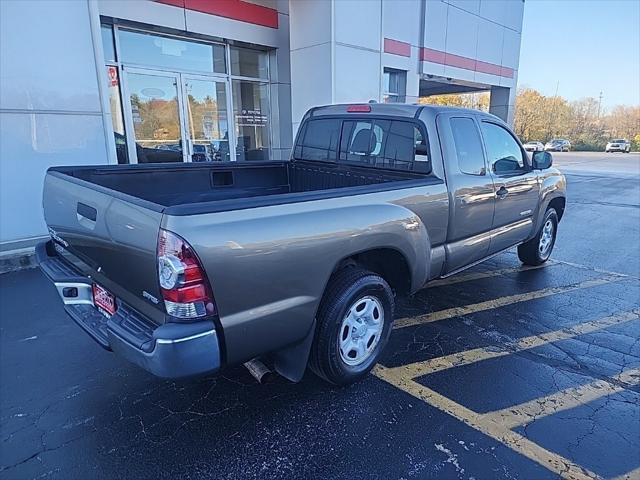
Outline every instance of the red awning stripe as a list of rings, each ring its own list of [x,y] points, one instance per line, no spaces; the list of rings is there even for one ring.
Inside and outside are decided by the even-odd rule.
[[[499,76],[510,78],[514,78],[515,70],[511,68],[462,56],[456,55],[433,49],[423,47],[420,51],[420,60],[464,69]]]
[[[388,38],[384,38],[384,52],[401,56],[410,57],[411,55],[411,45],[408,43]]]
[[[278,14],[277,10],[242,0],[155,0],[156,2],[183,8],[204,13],[218,16],[253,24],[278,29]]]

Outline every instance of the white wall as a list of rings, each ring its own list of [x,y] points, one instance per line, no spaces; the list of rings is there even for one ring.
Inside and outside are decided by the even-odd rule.
[[[427,0],[426,7],[423,47],[471,59],[517,70],[519,60],[520,42],[524,5],[523,0]],[[515,87],[517,74],[512,78],[430,62],[421,62],[422,73],[447,77],[482,84]]]
[[[47,168],[56,165],[107,164],[107,148],[90,25],[89,7],[86,0],[24,0],[19,2],[0,1],[0,250],[7,250],[27,246],[36,238],[47,234],[42,216],[41,197],[43,180]]]
[[[291,1],[289,5],[290,33],[291,97],[293,129],[294,136],[304,113],[313,106],[331,103],[333,99],[332,84],[333,84],[332,9],[331,1],[317,0]]]

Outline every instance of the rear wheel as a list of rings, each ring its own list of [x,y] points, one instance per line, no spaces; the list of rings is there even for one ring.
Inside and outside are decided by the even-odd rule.
[[[310,369],[320,377],[334,384],[343,385],[355,382],[365,376],[376,363],[388,340],[393,319],[394,304],[392,291],[386,281],[377,274],[358,267],[347,267],[334,274],[327,288],[319,308],[317,319],[317,327],[310,357]]]
[[[553,208],[549,208],[546,212],[540,229],[535,237],[528,241],[518,246],[518,255],[520,260],[527,265],[540,265],[548,260],[555,244],[557,232],[558,220],[557,211]]]

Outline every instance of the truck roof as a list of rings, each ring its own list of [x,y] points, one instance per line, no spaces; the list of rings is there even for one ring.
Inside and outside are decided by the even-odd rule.
[[[353,113],[357,112],[384,115],[410,117],[414,117],[423,110],[427,110],[433,115],[446,112],[467,112],[476,114],[480,113],[488,116],[495,117],[485,112],[478,110],[459,107],[440,105],[406,104],[394,103],[353,103],[349,104],[341,104],[320,106],[312,108],[307,115],[311,117],[317,116],[342,115],[349,112],[350,107]],[[360,108],[368,108],[368,111],[360,110]]]

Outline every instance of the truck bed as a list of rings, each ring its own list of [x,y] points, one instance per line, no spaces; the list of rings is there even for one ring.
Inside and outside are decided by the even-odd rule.
[[[147,207],[155,206],[154,210],[179,215],[238,209],[339,195],[364,193],[397,186],[405,186],[405,182],[423,183],[428,176],[421,173],[344,165],[340,165],[324,162],[295,160],[291,162],[242,163],[217,165],[213,164],[141,165],[93,167],[56,167],[51,170],[125,195],[145,201]]]

